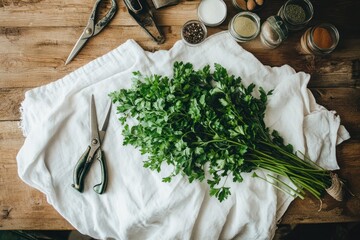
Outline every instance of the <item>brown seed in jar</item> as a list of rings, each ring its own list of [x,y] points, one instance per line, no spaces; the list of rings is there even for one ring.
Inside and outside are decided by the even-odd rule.
[[[264,0],[255,0],[256,4],[260,6],[263,5]]]
[[[243,10],[247,10],[247,4],[245,0],[236,0],[237,5]]]
[[[248,0],[247,3],[247,9],[250,10],[250,11],[255,9],[256,5],[255,1],[253,0]]]

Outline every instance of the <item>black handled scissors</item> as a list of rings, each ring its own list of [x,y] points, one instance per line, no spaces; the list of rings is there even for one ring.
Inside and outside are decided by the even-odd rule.
[[[117,10],[117,4],[115,0],[111,0],[111,7],[107,14],[100,20],[95,24],[96,13],[97,13],[99,5],[102,0],[96,0],[96,1],[86,27],[70,53],[65,63],[65,65],[69,63],[78,53],[88,40],[90,38],[98,34],[111,20],[114,16]]]
[[[105,136],[106,131],[109,121],[110,114],[111,110],[111,101],[110,103],[104,121],[100,130],[98,129],[98,125],[96,109],[94,97],[92,94],[91,101],[91,112],[90,116],[91,134],[90,144],[84,153],[80,158],[77,163],[74,169],[73,176],[73,182],[72,187],[81,192],[83,191],[84,183],[84,179],[94,159],[99,160],[101,167],[101,182],[93,187],[94,191],[99,194],[101,194],[105,191],[107,184],[107,172],[104,152],[101,148],[101,145]]]

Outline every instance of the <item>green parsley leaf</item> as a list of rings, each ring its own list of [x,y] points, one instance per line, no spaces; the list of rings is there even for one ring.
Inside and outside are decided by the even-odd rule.
[[[235,182],[243,182],[242,172],[249,172],[258,169],[263,169],[290,179],[295,187],[291,187],[273,176],[263,177],[254,172],[253,176],[264,180],[284,191],[294,196],[303,197],[304,192],[297,189],[305,189],[319,199],[325,188],[331,185],[330,173],[308,160],[300,159],[294,152],[293,146],[285,141],[276,130],[270,131],[264,122],[268,97],[272,95],[273,90],[268,91],[252,83],[246,86],[242,83],[242,79],[229,74],[227,70],[219,64],[214,65],[214,72],[208,64],[201,69],[195,71],[191,63],[175,62],[172,77],[158,75],[144,76],[138,71],[133,73],[133,87],[129,89],[122,89],[109,94],[113,102],[117,104],[117,111],[120,116],[119,120],[123,126],[124,146],[129,144],[139,149],[140,153],[149,155],[143,166],[159,173],[163,163],[173,166],[173,172],[162,180],[169,183],[173,177],[180,174],[186,177],[190,183],[196,180],[201,181],[206,180],[209,187],[210,195],[216,197],[221,201],[226,200],[231,194],[230,189],[226,184],[228,177]],[[134,118],[138,124],[134,125]]]

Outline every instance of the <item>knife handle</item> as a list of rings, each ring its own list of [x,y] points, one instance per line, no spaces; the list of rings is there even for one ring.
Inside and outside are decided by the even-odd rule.
[[[107,174],[107,169],[105,155],[104,153],[100,148],[97,153],[96,159],[100,162],[101,172],[101,182],[93,187],[93,189],[96,193],[101,194],[105,192],[107,185],[107,179],[108,181]]]
[[[75,166],[73,173],[73,182],[72,187],[80,192],[83,192],[84,183],[84,179],[90,167],[92,161],[86,161],[88,160],[88,156],[91,148],[89,145],[88,147],[81,157],[80,158]]]

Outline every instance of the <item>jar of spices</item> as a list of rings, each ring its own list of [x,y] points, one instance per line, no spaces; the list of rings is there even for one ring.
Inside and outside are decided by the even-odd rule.
[[[331,24],[323,23],[310,28],[305,32],[301,38],[301,46],[303,50],[307,53],[312,54],[318,54],[318,55],[331,53],[336,47],[339,41],[339,33],[336,27]]]
[[[258,15],[254,13],[248,11],[244,11],[237,14],[233,17],[229,24],[229,32],[234,39],[239,42],[244,42],[249,41],[257,37],[260,31],[260,19]]]
[[[277,15],[279,15],[284,21],[290,31],[294,31],[299,30],[304,28],[312,18],[314,13],[313,7],[310,1],[308,0],[288,0],[280,9]]]
[[[207,31],[206,27],[201,21],[195,20],[190,20],[184,24],[181,30],[181,37],[185,43],[189,45],[190,46],[195,46],[200,43],[204,41],[207,35]]]
[[[226,18],[227,14],[227,7],[224,1],[222,0],[202,0],[199,5],[198,8],[198,16],[199,20],[203,22],[206,26],[208,26],[212,27],[220,25]]]
[[[260,38],[262,43],[266,46],[270,48],[274,48],[278,46],[287,38],[288,34],[288,30],[282,18],[278,16],[271,16],[262,24],[261,29]]]

